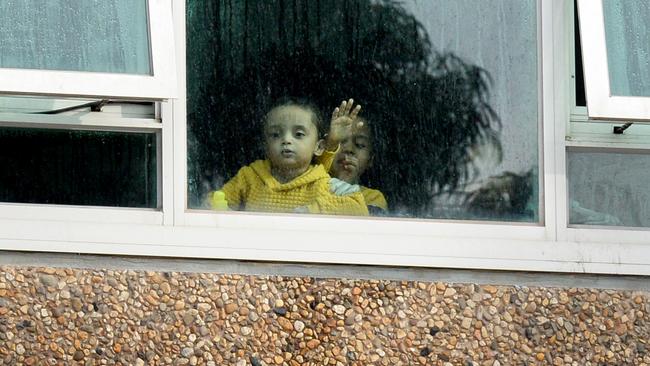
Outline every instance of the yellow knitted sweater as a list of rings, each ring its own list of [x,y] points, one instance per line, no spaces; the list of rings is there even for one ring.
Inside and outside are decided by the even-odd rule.
[[[361,192],[363,195],[367,206],[372,206],[377,207],[383,210],[387,212],[388,208],[387,202],[383,194],[378,190],[372,189],[361,185]]]
[[[241,168],[237,175],[225,184],[221,189],[224,193],[230,209],[237,210],[273,212],[292,212],[306,208],[309,213],[316,213],[350,215],[369,215],[362,192],[342,196],[337,196],[331,193],[329,187],[330,177],[323,166],[319,164],[310,166],[306,172],[289,182],[281,184],[271,175],[271,166],[269,160],[258,160],[248,166]]]

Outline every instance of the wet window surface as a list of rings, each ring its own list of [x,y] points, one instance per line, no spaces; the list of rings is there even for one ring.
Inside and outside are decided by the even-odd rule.
[[[650,179],[650,155],[639,153],[621,153],[586,151],[579,150],[570,152],[567,158],[569,190],[569,216],[570,224],[576,224],[606,226],[650,227],[650,190],[647,183]]]
[[[100,72],[135,74],[151,74],[147,6],[147,0],[115,0],[109,1],[91,0],[77,1],[51,0],[46,1],[30,0],[2,0],[0,4],[0,67],[8,68]]]
[[[372,163],[360,178],[360,185],[381,191],[388,202],[387,216],[535,222],[540,221],[537,8],[536,1],[475,0],[395,1],[276,0],[266,1],[240,0],[213,2],[187,0],[188,191],[190,208],[205,208],[206,195],[234,177],[240,168],[266,156],[262,133],[264,116],[277,101],[287,97],[310,101],[324,117],[326,133],[331,112],[343,99],[352,98],[363,107],[360,115],[367,123],[372,141]]]
[[[611,95],[626,96],[650,96],[650,36],[650,25],[646,22],[650,14],[650,3],[642,0],[609,0],[603,2],[604,19],[610,82]]]

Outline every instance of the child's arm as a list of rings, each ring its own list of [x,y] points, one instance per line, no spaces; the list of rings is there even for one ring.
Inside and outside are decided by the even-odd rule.
[[[319,156],[318,155],[316,160],[318,164],[320,164],[324,166],[326,172],[329,172],[334,161],[335,156],[336,156],[340,149],[340,145],[339,147],[338,145],[336,150],[332,151],[325,149]]]

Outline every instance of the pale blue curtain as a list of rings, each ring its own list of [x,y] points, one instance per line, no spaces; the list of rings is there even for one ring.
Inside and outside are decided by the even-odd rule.
[[[0,0],[0,67],[9,68],[101,72],[135,74],[151,74],[151,62],[146,0]]]
[[[624,96],[650,96],[650,0],[604,0],[603,5],[610,80],[611,95]]]

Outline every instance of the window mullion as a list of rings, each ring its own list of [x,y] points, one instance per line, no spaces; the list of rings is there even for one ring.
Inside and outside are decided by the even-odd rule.
[[[175,99],[163,106],[169,107],[165,110],[170,113],[173,120],[172,128],[170,130],[173,141],[173,178],[170,183],[173,188],[172,199],[173,203],[167,208],[172,210],[165,212],[173,214],[173,221],[174,225],[185,225],[185,214],[187,203],[187,161],[188,151],[187,147],[186,94],[186,69],[187,65],[186,58],[186,34],[185,11],[186,13],[185,1],[175,1],[172,5],[174,28],[176,64],[176,72],[178,80],[179,94],[179,98]]]
[[[569,14],[571,14],[569,2],[559,0],[552,3],[552,31],[553,35],[544,45],[544,49],[553,55],[547,60],[552,76],[552,94],[546,95],[545,102],[552,105],[552,113],[546,127],[552,130],[548,135],[545,145],[547,149],[552,151],[552,155],[553,167],[546,170],[546,202],[553,207],[553,225],[555,233],[555,241],[567,241],[567,224],[568,220],[567,203],[566,162],[565,140],[567,121],[569,114],[569,105],[568,98],[570,97],[568,79],[570,71],[568,65],[570,57],[568,53],[568,48],[570,43],[569,34],[567,30],[570,26]]]

